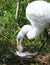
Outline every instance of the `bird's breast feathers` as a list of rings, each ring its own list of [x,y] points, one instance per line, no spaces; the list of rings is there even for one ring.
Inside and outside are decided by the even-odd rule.
[[[26,11],[26,17],[29,19],[33,18],[32,19],[32,20],[36,20],[36,22],[42,22],[43,25],[44,23],[43,22],[47,23],[50,22],[50,3],[43,1],[35,1],[31,3],[27,6]]]

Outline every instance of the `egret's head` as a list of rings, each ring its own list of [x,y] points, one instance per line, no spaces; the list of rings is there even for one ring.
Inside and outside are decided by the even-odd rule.
[[[24,25],[18,34],[16,39],[17,41],[17,49],[21,51],[23,50],[22,47],[22,45],[21,45],[24,35],[28,35],[27,34],[31,28],[31,25]]]
[[[17,34],[17,40],[16,38],[17,42],[17,51],[22,52],[23,51],[22,42],[23,38],[22,33],[19,32],[18,36]]]

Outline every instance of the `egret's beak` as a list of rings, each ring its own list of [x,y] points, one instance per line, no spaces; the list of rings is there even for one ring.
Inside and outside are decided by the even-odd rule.
[[[17,38],[17,51],[19,51],[19,47],[18,49],[20,42]]]
[[[18,47],[19,45],[19,40],[17,38],[17,51],[19,51]]]
[[[21,43],[22,40],[17,39],[17,43],[16,52],[22,52],[23,51],[23,47]]]
[[[18,46],[18,38],[17,40],[17,48]]]

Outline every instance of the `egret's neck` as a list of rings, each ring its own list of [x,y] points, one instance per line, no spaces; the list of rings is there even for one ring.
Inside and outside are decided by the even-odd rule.
[[[30,25],[24,25],[21,30],[21,34],[23,38],[25,34],[27,34],[31,29],[32,31],[32,26]]]
[[[41,33],[43,31],[43,27],[37,26],[31,26],[31,28],[30,28],[28,33],[26,34],[28,39],[31,39],[29,40],[37,38]]]

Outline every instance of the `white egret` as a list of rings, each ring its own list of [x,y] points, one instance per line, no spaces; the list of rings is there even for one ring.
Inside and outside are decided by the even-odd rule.
[[[19,41],[19,43],[17,43],[19,51],[19,53],[23,51],[23,48],[21,44],[24,36],[26,35],[29,40],[37,38],[41,33],[45,27],[47,27],[48,24],[50,24],[50,3],[49,3],[45,1],[35,1],[31,3],[26,7],[26,16],[29,21],[30,21],[31,25],[24,25],[17,36],[17,41]],[[18,55],[18,52],[17,53]]]

